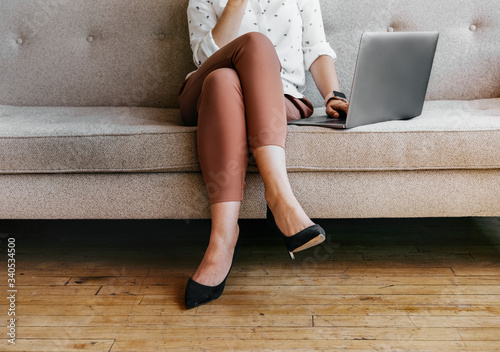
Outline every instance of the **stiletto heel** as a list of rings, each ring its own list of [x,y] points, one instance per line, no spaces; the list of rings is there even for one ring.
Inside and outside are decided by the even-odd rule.
[[[226,281],[228,277],[234,263],[235,258],[239,250],[239,240],[235,247],[232,260],[231,266],[228,273],[224,279],[219,285],[215,286],[206,286],[199,283],[190,278],[186,286],[185,293],[185,304],[187,309],[195,308],[208,303],[219,298],[222,294],[224,290]]]
[[[312,225],[292,236],[288,236],[284,235],[277,225],[274,217],[269,207],[267,207],[267,221],[270,227],[279,233],[282,237],[284,241],[290,256],[293,261],[295,258],[294,253],[310,248],[319,244],[323,242],[326,238],[325,231],[321,226],[316,224]]]

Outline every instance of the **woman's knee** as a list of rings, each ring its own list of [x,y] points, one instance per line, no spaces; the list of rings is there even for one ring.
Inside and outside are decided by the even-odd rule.
[[[240,39],[243,46],[251,52],[260,55],[264,52],[272,55],[277,57],[277,54],[274,45],[268,37],[263,34],[259,32],[250,32],[241,36]]]
[[[270,68],[276,68],[281,72],[282,67],[274,45],[264,34],[257,32],[249,32],[239,37],[238,40],[240,40],[239,45],[240,48],[239,55],[244,55],[239,57],[241,59],[245,62],[245,68],[254,65],[259,67],[264,65]]]
[[[230,68],[221,68],[216,70],[215,70],[208,74],[203,83],[203,92],[216,93],[223,93],[227,94],[230,87],[234,87],[237,91],[241,91],[241,85],[239,77],[237,73],[234,69]]]
[[[215,119],[222,121],[230,117],[234,118],[235,115],[242,115],[244,119],[244,103],[241,82],[237,73],[234,69],[228,68],[221,68],[211,72],[204,80],[199,100],[197,106],[198,116],[201,117],[207,115],[213,120]]]
[[[268,37],[263,34],[259,32],[249,32],[240,36],[240,39],[244,42],[245,46],[254,47],[268,47],[270,46],[274,48],[274,46]]]

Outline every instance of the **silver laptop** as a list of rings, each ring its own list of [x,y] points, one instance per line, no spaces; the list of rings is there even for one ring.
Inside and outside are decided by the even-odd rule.
[[[421,115],[439,36],[439,32],[411,32],[383,33],[367,32],[362,34],[350,97],[348,114],[343,118],[332,118],[328,116],[318,116],[289,122],[288,124],[320,126],[344,129],[369,124],[398,119],[407,119]]]

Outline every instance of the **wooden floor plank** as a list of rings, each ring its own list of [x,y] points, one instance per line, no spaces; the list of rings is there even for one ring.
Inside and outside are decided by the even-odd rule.
[[[98,293],[102,286],[98,285],[86,286],[69,286],[62,284],[64,285],[26,285],[17,287],[20,296],[34,296],[59,295],[82,296],[90,296],[95,295]],[[0,285],[0,291],[7,291],[9,287]]]
[[[305,340],[301,341],[293,340],[275,340],[255,339],[242,341],[231,339],[221,339],[213,340],[209,339],[204,341],[197,340],[191,341],[160,338],[153,340],[146,339],[132,340],[121,340],[116,342],[111,351],[112,352],[127,352],[145,349],[149,352],[158,352],[168,350],[175,350],[176,352],[207,351],[232,351],[253,352],[257,351],[270,352],[312,352],[323,351],[327,352],[336,351],[361,351],[365,352],[372,351],[433,351],[462,352],[466,350],[464,343],[459,341],[411,341],[373,340]],[[475,351],[471,349],[468,351]],[[478,350],[484,352],[484,350]]]
[[[491,341],[464,341],[465,348],[464,350],[471,352],[483,352],[487,351],[490,352],[495,352],[500,351],[500,344],[496,343],[492,343]]]
[[[120,303],[110,305],[101,303],[102,304],[82,304],[78,301],[71,305],[58,305],[55,300],[47,304],[39,304],[23,305],[18,308],[20,317],[33,316],[93,316],[106,315],[111,316],[134,315],[146,316],[167,315],[187,315],[192,316],[196,315],[196,310],[186,310],[179,301],[171,302],[171,304],[153,305],[124,304]],[[7,311],[9,306],[1,304],[0,309]]]
[[[70,263],[45,263],[39,267],[32,264],[28,267],[22,266],[17,269],[18,274],[25,277],[36,276],[48,276],[53,277],[70,275],[71,276],[115,276],[119,277],[126,276],[147,276],[149,269],[145,268],[139,268],[135,266],[127,264],[118,264],[114,266],[99,266]],[[183,274],[187,275],[191,273],[191,271],[184,269],[171,269],[166,271],[170,274]],[[29,279],[26,281],[22,276],[19,280],[21,285],[24,284],[29,284]]]
[[[470,317],[445,315],[441,316],[414,316],[404,315],[364,316],[358,317],[354,320],[351,315],[318,316],[294,315],[279,315],[275,314],[269,315],[262,314],[251,316],[215,316],[215,317],[199,315],[195,317],[178,315],[158,316],[115,315],[107,316],[98,315],[92,316],[23,316],[17,322],[17,326],[24,327],[36,327],[42,320],[45,326],[59,327],[76,326],[94,326],[112,324],[116,325],[141,327],[150,325],[163,326],[190,327],[203,327],[209,325],[213,327],[236,327],[240,326],[275,327],[320,327],[361,327],[382,328],[397,327],[412,328],[416,327],[433,328],[500,328],[500,316],[479,316],[475,315]]]
[[[322,277],[301,276],[293,277],[244,277],[235,275],[231,275],[229,280],[233,286],[323,286],[331,287],[342,286],[375,286],[379,287],[396,286],[411,286],[415,287],[446,286],[456,287],[465,286],[500,286],[500,276],[477,277],[459,276],[437,276],[433,277],[423,276],[361,276],[363,277],[344,275],[330,275]],[[187,278],[182,276],[147,276],[141,283],[146,286],[179,286],[187,282]],[[83,284],[90,284],[113,285],[113,281],[117,281],[124,280],[123,285],[130,286],[134,280],[136,284],[142,281],[138,278],[133,280],[126,278],[97,278],[94,280],[90,278],[84,280],[77,278],[76,280]],[[68,284],[74,284],[72,279]]]
[[[451,277],[455,276],[450,264],[448,267],[429,267],[425,268],[413,267],[403,267],[393,264],[390,267],[388,262],[386,266],[374,266],[370,267],[364,266],[356,266],[356,264],[352,264],[343,274],[345,275],[361,277],[368,276],[376,276],[380,275],[387,276],[402,276],[406,277],[410,276],[427,277],[444,277],[448,276]]]
[[[66,305],[74,305],[75,303],[89,305],[121,305],[125,304],[129,305],[138,304],[142,301],[143,297],[142,296],[124,295],[117,296],[107,295],[96,295],[95,294],[82,296],[75,300],[75,296],[71,295],[54,294],[52,295],[18,295],[17,303],[21,306],[41,305],[52,304],[56,303],[61,306]],[[171,302],[172,305],[175,302]]]
[[[79,351],[104,352],[109,352],[114,344],[115,340],[96,340],[92,339],[88,340],[76,339],[58,339],[46,338],[34,339],[18,338],[15,345],[10,345],[2,346],[2,351],[9,352],[7,351],[24,352],[56,352]]]
[[[312,292],[309,294],[305,293],[301,294],[290,294],[276,293],[272,296],[272,300],[275,305],[290,305],[300,301],[302,305],[309,305],[313,304],[338,306],[344,304],[357,305],[392,305],[396,304],[401,305],[439,305],[443,306],[452,305],[500,305],[499,297],[495,295],[391,295],[319,295]],[[259,305],[268,303],[270,299],[270,295],[266,294],[255,294],[249,291],[245,291],[236,293],[228,286],[228,290],[215,304],[220,304]],[[152,305],[167,304],[173,298],[167,295],[144,295],[141,304],[145,305],[154,304]],[[115,297],[123,297],[121,296],[112,296]]]
[[[495,341],[498,343],[500,340],[500,329],[497,327],[475,327],[471,328],[459,328],[458,331],[461,336],[463,341]]]
[[[42,276],[32,275],[28,276],[24,275],[16,279],[16,286],[20,288],[24,286],[63,286],[70,282],[71,278],[70,276]]]
[[[409,315],[413,316],[424,315],[449,316],[447,315],[470,316],[495,316],[500,315],[500,306],[491,306],[479,305],[475,306],[449,305],[445,306],[421,305],[341,305],[274,305],[270,304],[257,306],[253,305],[232,305],[228,304],[220,305],[212,304],[214,305],[200,307],[197,312],[197,315],[234,315],[243,314],[247,315],[264,314],[287,314],[287,312],[293,312],[294,314],[329,315],[351,315],[356,322],[359,315]]]
[[[245,295],[272,295],[279,291],[284,295],[293,294],[303,292],[305,287],[307,287],[308,292],[315,295],[392,295],[487,295],[500,295],[500,285],[491,285],[487,286],[475,285],[464,285],[460,286],[438,285],[429,286],[411,285],[388,285],[380,286],[358,285],[306,286],[300,285],[296,286],[286,285],[288,286],[257,286],[249,285],[245,286],[243,291],[241,286],[233,284],[231,279],[225,291],[227,293]],[[98,292],[99,295],[118,295],[122,294],[131,295],[177,295],[179,290],[177,286],[132,286],[104,285]],[[39,293],[44,291],[37,287]]]
[[[56,339],[66,339],[76,336],[86,339],[90,338],[97,339],[153,339],[160,335],[164,337],[192,339],[193,337],[204,340],[211,339],[224,339],[251,340],[255,338],[271,340],[284,340],[283,327],[212,327],[208,326],[196,327],[181,327],[148,325],[143,327],[128,327],[110,326],[104,329],[96,326],[71,327],[23,327],[20,331],[24,337],[34,339],[49,336]],[[388,340],[403,341],[407,340],[426,341],[463,341],[457,328],[407,328],[403,327],[393,328],[370,328],[364,327],[354,328],[350,327],[334,328],[321,327],[317,328],[302,328],[288,327],[287,331],[286,340]],[[488,331],[489,338],[492,331]]]
[[[408,315],[415,316],[422,315],[445,316],[454,315],[467,317],[474,316],[500,316],[500,306],[472,305],[468,306],[454,305],[443,306],[423,305],[348,305],[281,305],[269,304],[257,305],[232,305],[228,304],[220,305],[216,304],[208,305],[192,310],[186,310],[179,301],[175,304],[147,305],[79,305],[63,305],[59,306],[52,304],[31,305],[22,309],[22,316],[82,316],[107,315],[114,316],[127,315],[150,316],[172,315],[205,316],[236,316],[241,314],[250,316],[267,315],[349,315],[356,319],[361,315]],[[7,310],[7,305],[1,305],[0,309]]]
[[[405,327],[409,328],[413,327],[436,328],[493,328],[500,329],[500,316],[479,316],[475,315],[470,317],[451,315],[434,316],[424,315],[400,315],[368,316],[361,316],[354,320],[351,315],[336,315],[332,316],[313,316],[314,327],[350,327],[354,326],[359,327],[363,326],[368,327]]]
[[[18,326],[23,327],[37,327],[42,320],[45,327],[66,327],[70,326],[81,327],[86,327],[112,325],[116,325],[130,327],[145,327],[149,326],[166,327],[203,327],[207,326],[216,327],[281,327],[285,328],[294,327],[312,327],[314,318],[310,315],[279,315],[275,314],[269,315],[237,316],[239,315],[227,316],[214,316],[216,317],[167,314],[153,316],[149,315],[140,315],[131,314],[127,315],[93,315],[81,316],[70,315],[44,316],[39,315],[23,316],[18,320]]]
[[[453,266],[453,271],[455,275],[460,276],[478,276],[482,277],[487,276],[500,276],[500,263],[495,263],[493,264],[467,265],[462,265],[458,264]]]

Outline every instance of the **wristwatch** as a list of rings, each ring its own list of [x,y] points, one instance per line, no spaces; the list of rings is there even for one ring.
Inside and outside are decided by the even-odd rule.
[[[327,105],[329,101],[333,99],[340,100],[341,100],[347,103],[348,101],[345,94],[341,92],[337,91],[332,91],[332,92],[328,94],[325,98],[325,106]]]

